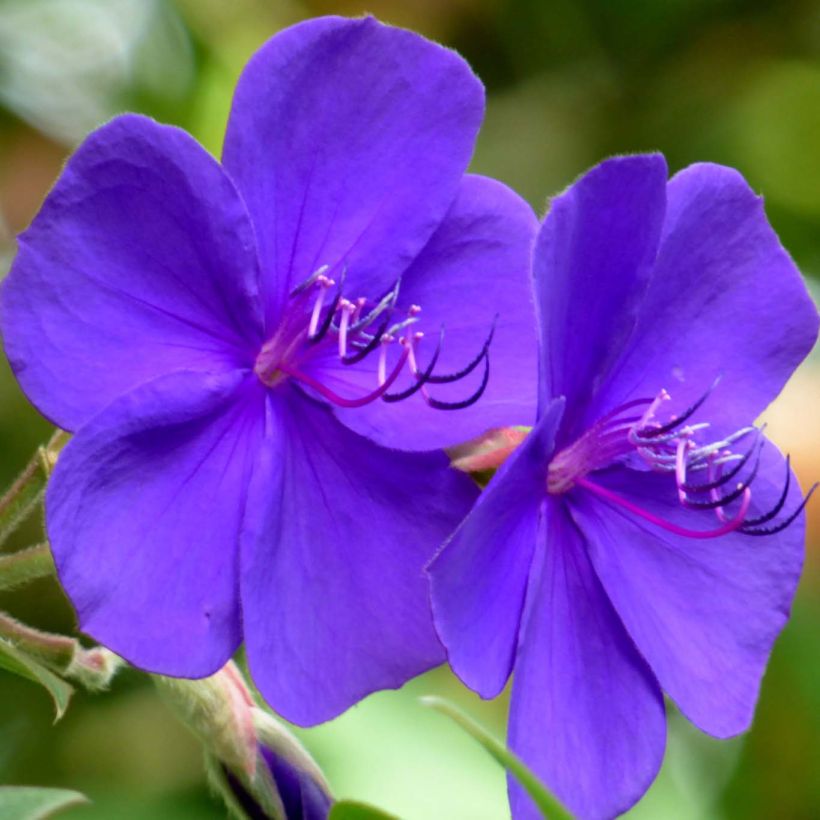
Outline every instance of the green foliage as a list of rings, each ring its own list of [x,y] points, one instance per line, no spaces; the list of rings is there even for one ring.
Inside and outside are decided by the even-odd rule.
[[[65,809],[88,802],[87,798],[78,792],[62,789],[13,786],[0,786],[0,816],[6,820],[40,820],[51,817]]]
[[[329,820],[397,820],[394,815],[386,813],[376,808],[363,803],[345,800],[337,802],[334,804],[329,815]]]
[[[424,704],[449,717],[483,746],[488,753],[518,780],[535,803],[544,816],[553,820],[572,820],[572,816],[547,790],[531,770],[518,758],[481,726],[457,708],[443,699],[433,696],[421,698]]]
[[[53,700],[56,712],[56,720],[60,719],[64,714],[73,693],[73,687],[59,677],[44,666],[19,650],[12,644],[0,638],[0,666],[8,671],[40,684],[47,690]],[[8,817],[2,810],[2,803],[0,803],[0,817]]]

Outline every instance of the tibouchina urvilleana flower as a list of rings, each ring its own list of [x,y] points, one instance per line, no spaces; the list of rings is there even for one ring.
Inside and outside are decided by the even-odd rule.
[[[539,419],[529,436],[502,466],[472,511],[430,567],[436,625],[457,675],[485,698],[498,694],[514,667],[509,744],[580,818],[612,817],[640,798],[659,770],[665,747],[664,691],[697,727],[717,737],[729,737],[748,728],[771,646],[785,623],[800,573],[804,543],[803,498],[786,460],[753,423],[814,344],[819,319],[797,271],[765,218],[761,201],[734,170],[714,165],[690,166],[667,183],[667,167],[661,155],[612,159],[593,169],[552,202],[534,250],[536,302],[540,325]],[[536,809],[513,782],[510,799],[515,818],[536,817]]]
[[[461,57],[418,36],[368,19],[320,18],[282,31],[253,57],[238,82],[220,166],[186,132],[128,114],[95,131],[76,151],[27,232],[2,293],[2,326],[8,355],[23,390],[47,418],[76,435],[61,456],[46,499],[47,526],[61,580],[77,610],[82,629],[139,667],[173,676],[205,676],[223,665],[244,638],[254,680],[275,710],[305,725],[330,718],[372,690],[395,686],[444,658],[432,624],[424,566],[473,503],[476,491],[467,477],[452,470],[439,448],[501,423],[533,423],[536,395],[526,396],[537,348],[527,261],[538,223],[529,207],[502,184],[464,174],[483,112],[483,89]]]

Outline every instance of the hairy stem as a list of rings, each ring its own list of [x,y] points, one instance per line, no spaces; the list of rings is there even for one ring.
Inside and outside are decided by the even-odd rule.
[[[54,564],[48,543],[44,543],[6,555],[0,555],[0,591],[13,588],[22,584],[44,577],[50,576],[54,570]]]
[[[21,650],[37,658],[58,672],[66,672],[71,666],[75,658],[76,651],[80,648],[76,640],[65,636],[44,632],[23,624],[7,614],[0,612],[0,637],[4,638]]]

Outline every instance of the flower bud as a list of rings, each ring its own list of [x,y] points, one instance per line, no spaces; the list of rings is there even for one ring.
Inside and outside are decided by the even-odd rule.
[[[212,677],[199,680],[175,679],[155,676],[155,680],[172,709],[202,742],[205,748],[209,779],[234,815],[242,819],[273,818],[280,820],[325,820],[332,803],[329,788],[320,769],[299,742],[285,727],[264,711],[255,706],[250,692],[237,666],[230,662]]]

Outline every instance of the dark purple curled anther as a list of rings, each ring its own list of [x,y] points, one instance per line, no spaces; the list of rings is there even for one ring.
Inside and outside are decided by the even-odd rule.
[[[696,493],[709,491],[724,486],[734,478],[743,468],[754,454],[758,463],[761,456],[763,446],[762,433],[762,428],[757,431],[757,438],[755,442],[731,470],[721,475],[714,480],[708,482],[695,484],[685,482],[680,485],[680,489],[688,493]],[[757,471],[757,463],[754,470]]]
[[[494,335],[498,318],[499,318],[497,313],[493,320],[491,328],[487,337],[480,351],[470,363],[460,370],[451,374],[430,376],[429,382],[433,384],[443,384],[452,383],[460,380],[468,375],[480,364],[482,360],[487,354]]]
[[[656,428],[644,429],[636,432],[637,437],[643,439],[652,439],[670,432],[678,428],[691,418],[703,404],[720,382],[721,376],[718,376],[704,394],[685,410],[683,414],[674,418],[669,422]]]
[[[757,454],[751,471],[748,477],[743,482],[739,483],[735,489],[726,495],[707,502],[692,501],[687,499],[685,503],[687,507],[697,510],[715,510],[727,505],[739,498],[752,483],[756,476],[759,469],[762,445],[757,448]]]
[[[738,530],[746,535],[757,536],[765,536],[775,534],[784,530],[792,524],[804,509],[820,483],[815,483],[809,490],[799,505],[785,520],[778,524],[770,527],[756,527],[752,522],[748,520]]]
[[[485,365],[482,381],[477,390],[469,398],[455,402],[447,402],[438,400],[425,395],[425,400],[430,407],[442,410],[457,410],[466,408],[474,404],[480,399],[484,392],[488,383],[489,377],[489,357],[486,349],[482,355]]]
[[[784,506],[787,499],[791,479],[790,458],[790,454],[786,454],[786,476],[783,489],[777,503],[766,513],[752,519],[746,519],[743,526],[752,528],[768,522],[778,515]]]
[[[424,372],[415,374],[415,382],[409,387],[401,392],[393,393],[386,393],[382,396],[382,400],[389,403],[393,403],[401,401],[410,397],[420,390],[427,382],[431,380],[431,374],[436,365],[441,351],[444,335],[444,327],[442,326],[440,330],[438,342],[428,365]]]
[[[357,349],[356,353],[351,354],[341,359],[343,365],[352,365],[360,362],[364,359],[379,346],[390,323],[392,316],[392,307],[388,314],[374,334],[363,347]]]

